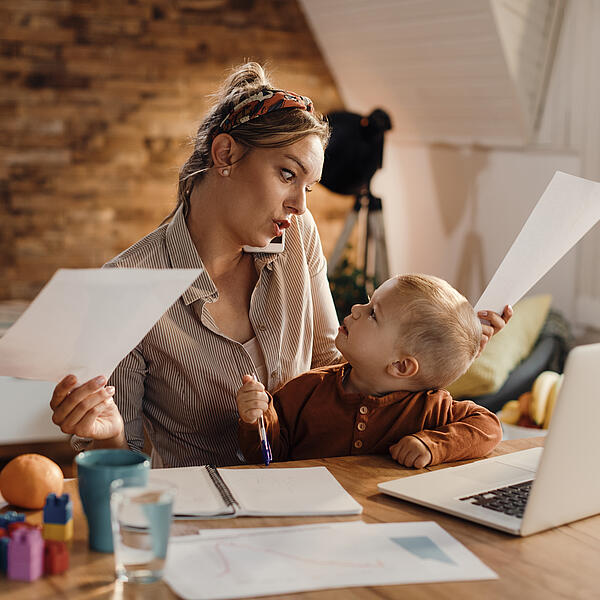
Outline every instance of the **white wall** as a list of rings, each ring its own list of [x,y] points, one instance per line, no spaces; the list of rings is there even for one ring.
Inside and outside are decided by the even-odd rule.
[[[556,170],[560,170],[576,175],[580,174],[580,161],[576,155],[534,151],[488,150],[437,146],[402,145],[391,138],[386,143],[384,169],[377,174],[373,185],[375,193],[383,198],[390,267],[391,272],[426,272],[445,278],[459,289],[473,302],[477,300]],[[555,307],[562,311],[568,319],[573,319],[575,311],[576,254],[573,250],[537,284],[531,293],[546,292],[553,294]]]
[[[536,140],[538,146],[550,149],[570,148],[581,157],[581,176],[600,182],[600,68],[598,63],[600,56],[600,0],[571,0],[567,5],[544,112]],[[575,321],[583,325],[590,325],[600,328],[600,247],[600,224],[596,226],[577,246],[576,312]]]
[[[387,141],[384,169],[374,181],[374,189],[384,200],[391,271],[427,271],[442,276],[461,289],[472,300],[476,300],[556,169],[600,181],[600,45],[600,0],[575,0],[567,4],[539,130],[532,144],[523,150],[463,148],[456,146],[404,146],[391,137]],[[597,225],[531,292],[548,291],[554,295],[554,304],[575,325],[600,327],[600,226]]]

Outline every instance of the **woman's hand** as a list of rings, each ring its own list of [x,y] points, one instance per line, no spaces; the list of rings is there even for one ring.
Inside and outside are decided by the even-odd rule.
[[[393,459],[397,461],[398,463],[407,467],[412,467],[419,469],[424,467],[431,463],[432,457],[431,453],[427,446],[418,438],[412,435],[408,435],[395,444],[389,447],[389,451]]]
[[[482,334],[478,356],[479,356],[493,335],[497,334],[508,322],[513,315],[513,310],[510,305],[506,305],[501,316],[492,311],[479,311],[478,316],[482,324]]]
[[[244,375],[242,379],[243,383],[242,387],[237,391],[236,400],[239,414],[242,421],[251,424],[256,423],[257,419],[268,409],[269,399],[263,384],[257,381],[250,375]]]
[[[96,440],[110,440],[114,438],[119,440],[119,446],[124,440],[124,424],[120,413],[112,398],[115,390],[112,386],[105,387],[106,378],[101,376],[89,381],[77,388],[77,377],[70,375],[59,382],[54,390],[50,406],[53,411],[52,421],[65,433]]]

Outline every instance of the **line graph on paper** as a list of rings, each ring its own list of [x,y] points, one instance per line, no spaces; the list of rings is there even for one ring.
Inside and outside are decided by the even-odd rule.
[[[355,586],[494,578],[495,574],[465,548],[434,523],[401,523],[369,525],[359,522],[346,523],[329,523],[303,527],[242,529],[230,530],[225,534],[205,532],[191,540],[183,540],[170,545],[165,579],[177,595],[190,600],[215,599],[286,593],[305,590]]]
[[[232,574],[236,564],[231,557],[234,553],[238,552],[244,555],[251,553],[254,559],[257,559],[265,564],[272,564],[279,559],[290,565],[296,564],[317,569],[330,569],[334,568],[363,569],[384,568],[382,560],[373,560],[366,563],[355,560],[338,560],[332,557],[326,558],[319,556],[306,556],[271,548],[266,548],[256,545],[242,543],[234,541],[215,542],[215,556],[222,560],[223,566],[222,570],[214,573],[215,578],[226,576]]]

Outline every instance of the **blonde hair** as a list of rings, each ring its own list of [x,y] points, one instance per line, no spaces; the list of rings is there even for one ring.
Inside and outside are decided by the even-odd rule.
[[[184,214],[188,213],[191,192],[194,186],[213,165],[211,154],[212,140],[222,121],[240,101],[265,89],[273,88],[269,78],[263,67],[255,62],[249,62],[234,68],[213,97],[213,105],[200,124],[193,140],[193,152],[179,171],[177,206],[163,222],[168,221],[180,206],[184,206]],[[288,146],[311,134],[316,134],[325,148],[327,144],[330,133],[328,124],[320,114],[308,112],[299,108],[289,108],[274,111],[237,126],[227,133],[236,141],[250,150],[254,148],[278,148]]]
[[[479,352],[482,331],[481,324],[472,306],[460,293],[444,280],[433,276],[419,274],[397,275],[395,290],[401,302],[400,330],[398,344],[401,349],[418,360],[420,368],[418,376],[424,388],[442,388],[447,386],[465,372]]]

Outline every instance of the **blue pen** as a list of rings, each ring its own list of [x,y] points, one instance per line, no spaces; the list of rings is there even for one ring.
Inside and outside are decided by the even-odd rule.
[[[270,445],[268,439],[263,415],[261,415],[258,420],[258,430],[260,438],[261,444],[261,448],[265,466],[268,466],[272,460],[272,454]],[[254,380],[258,381],[256,375],[253,375]]]

